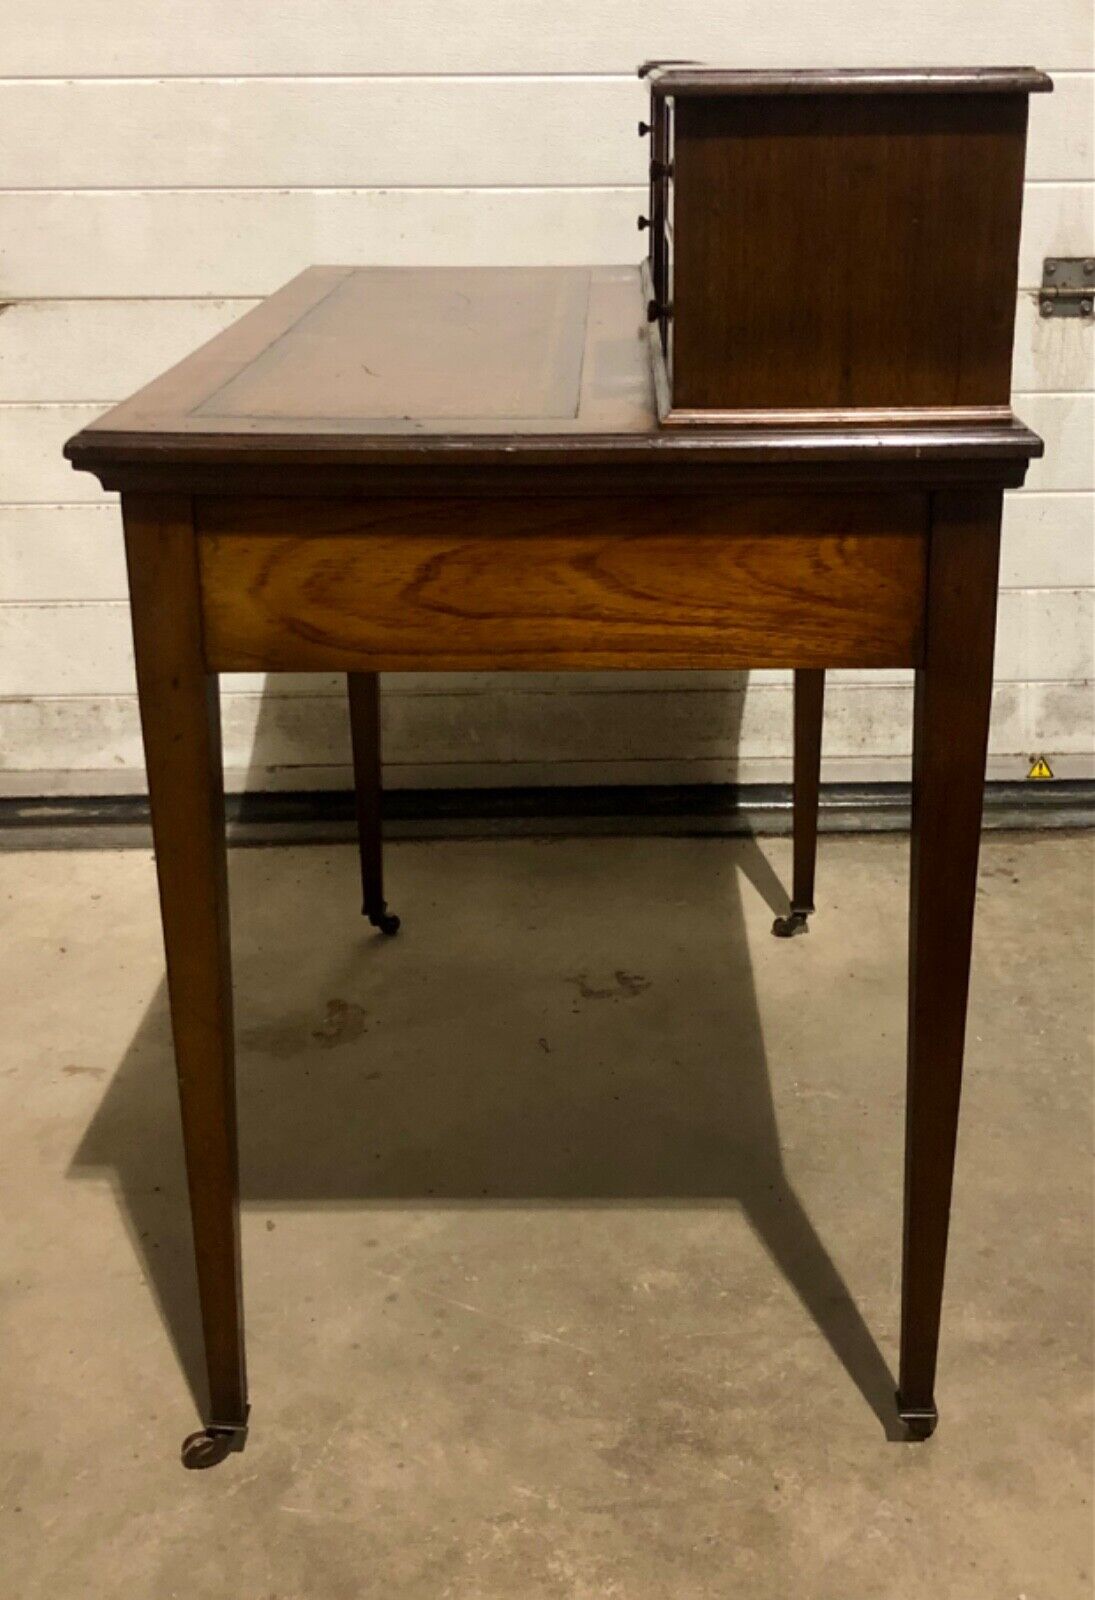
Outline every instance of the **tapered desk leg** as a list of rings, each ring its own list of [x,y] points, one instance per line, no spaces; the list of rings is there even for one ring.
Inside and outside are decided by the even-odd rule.
[[[147,770],[209,1390],[209,1427],[185,1441],[183,1459],[187,1466],[207,1466],[244,1444],[247,1416],[239,1236],[239,1197],[224,807],[217,678],[204,668],[196,555],[189,499],[163,495],[126,495],[123,506],[139,699]]]
[[[934,1388],[965,1035],[969,970],[992,679],[1001,500],[998,491],[951,491],[934,497],[928,571],[925,656],[915,684],[905,1200],[899,1410],[913,1438],[929,1437],[937,1421]]]
[[[382,783],[378,673],[351,673],[347,675],[355,788],[355,797],[363,896],[363,915],[384,934],[393,935],[399,930],[400,919],[387,911],[383,886],[382,818]]]
[[[823,669],[799,669],[794,674],[793,857],[793,879],[791,908],[789,916],[776,918],[772,932],[779,937],[789,937],[808,930],[807,917],[814,912],[814,887],[817,846],[818,806],[825,674]]]

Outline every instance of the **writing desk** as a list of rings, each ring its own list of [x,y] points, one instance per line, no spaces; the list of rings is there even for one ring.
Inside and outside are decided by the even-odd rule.
[[[189,1441],[184,1460],[205,1465],[244,1441],[247,1415],[240,1274],[232,1013],[217,675],[242,670],[344,671],[350,685],[367,915],[393,932],[380,881],[377,673],[404,671],[796,668],[796,881],[791,932],[811,910],[822,677],[825,668],[915,668],[907,1146],[899,1411],[914,1438],[935,1427],[934,1382],[962,1059],[992,663],[1002,489],[1019,484],[1041,442],[1010,415],[936,425],[660,426],[639,268],[383,269],[320,267],[305,272],[196,354],[68,443],[67,455],[122,495],[136,656],[211,1401],[210,1427]]]

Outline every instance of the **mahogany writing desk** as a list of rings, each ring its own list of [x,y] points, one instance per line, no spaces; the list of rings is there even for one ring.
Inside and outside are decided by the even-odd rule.
[[[210,1426],[187,1446],[188,1464],[207,1464],[243,1442],[247,1418],[240,1280],[232,1012],[217,675],[240,670],[342,671],[349,675],[367,915],[391,933],[380,877],[377,673],[402,671],[796,668],[795,909],[780,931],[801,927],[811,907],[823,669],[915,668],[906,1200],[899,1410],[914,1438],[935,1426],[934,1381],[960,1080],[992,665],[1001,491],[1020,483],[1041,442],[1008,412],[946,421],[663,427],[658,420],[640,268],[367,269],[327,266],[306,271],[206,347],[71,441],[66,454],[122,495],[136,654],[211,1402]]]

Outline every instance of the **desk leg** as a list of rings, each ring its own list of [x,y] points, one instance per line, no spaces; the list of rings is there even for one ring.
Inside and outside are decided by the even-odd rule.
[[[937,1421],[934,1387],[965,1034],[968,984],[992,681],[1001,498],[996,490],[951,491],[934,496],[927,588],[925,657],[916,675],[914,711],[908,1055],[904,1246],[899,1411],[913,1437],[928,1438]]]
[[[178,496],[125,495],[123,509],[141,719],[146,760],[209,1389],[210,1426],[184,1443],[183,1460],[187,1466],[207,1466],[244,1444],[247,1418],[239,1239],[239,1198],[224,805],[217,677],[204,669],[198,579],[190,500]]]
[[[399,930],[400,918],[388,912],[384,897],[382,837],[382,784],[379,679],[377,673],[348,673],[347,677],[363,902],[363,915],[384,934],[393,935]]]
[[[814,912],[814,887],[817,846],[818,807],[825,673],[823,669],[797,669],[794,675],[793,861],[793,880],[790,915],[775,919],[772,931],[778,938],[808,931],[807,917]]]

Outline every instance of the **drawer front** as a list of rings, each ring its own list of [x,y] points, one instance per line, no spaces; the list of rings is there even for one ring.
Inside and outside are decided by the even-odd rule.
[[[195,502],[207,663],[213,670],[515,670],[915,665],[920,659],[926,547],[926,499],[910,496],[760,497],[726,501],[680,497],[637,505],[632,499],[449,500],[345,502],[211,499]]]

